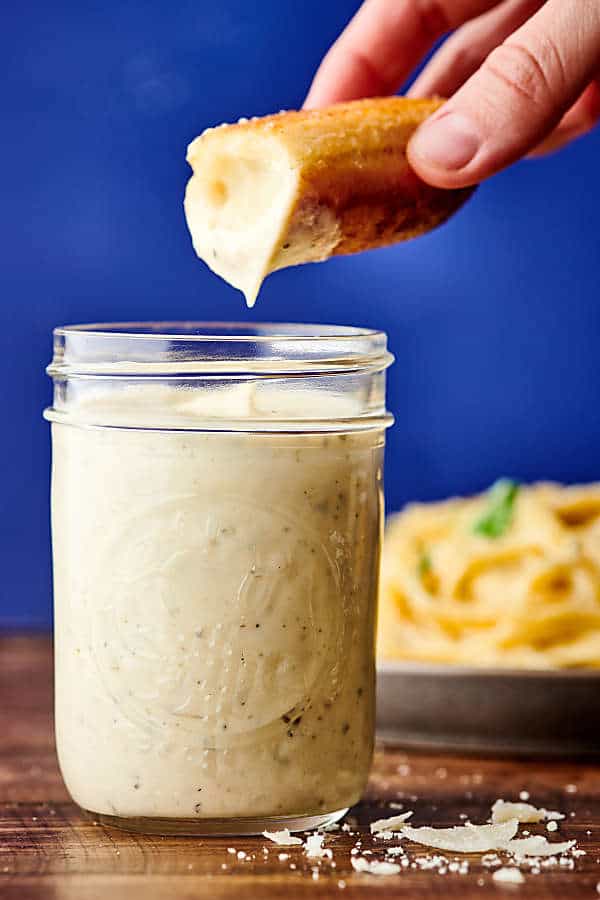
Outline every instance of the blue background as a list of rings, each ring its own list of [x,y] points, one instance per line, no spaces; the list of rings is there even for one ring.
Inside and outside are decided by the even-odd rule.
[[[50,622],[49,485],[49,434],[40,412],[51,396],[44,368],[51,353],[50,329],[58,323],[139,318],[198,318],[292,320],[358,324],[386,329],[397,361],[389,376],[389,405],[398,420],[389,437],[387,468],[388,507],[394,509],[410,498],[426,499],[479,489],[502,473],[524,478],[589,479],[600,478],[600,328],[599,133],[542,162],[524,162],[488,182],[453,221],[432,235],[394,248],[281,272],[268,280],[254,312],[245,311],[240,295],[213,276],[193,255],[182,212],[182,195],[189,172],[184,160],[186,144],[208,124],[300,105],[319,58],[358,5],[354,0],[290,0],[286,2],[129,0],[68,3],[39,1],[4,6],[0,45],[2,220],[1,227],[2,351],[0,358],[2,392],[0,624],[41,626]]]

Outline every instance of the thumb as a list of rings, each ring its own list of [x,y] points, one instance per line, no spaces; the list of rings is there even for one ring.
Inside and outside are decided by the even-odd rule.
[[[600,3],[583,3],[579,0],[549,0],[538,13],[489,55],[481,67],[447,103],[418,129],[408,145],[408,157],[413,168],[428,183],[444,188],[454,188],[475,184],[514,162],[538,144],[555,126],[597,71],[600,55]]]

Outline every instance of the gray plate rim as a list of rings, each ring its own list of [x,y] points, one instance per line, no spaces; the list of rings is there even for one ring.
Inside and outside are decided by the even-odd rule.
[[[567,680],[596,679],[600,682],[600,669],[588,668],[566,669],[482,667],[437,663],[430,663],[410,661],[399,662],[393,661],[377,661],[377,674],[394,675],[400,676],[409,675],[440,676],[447,678],[451,676],[462,677],[507,679],[524,678],[541,678]]]

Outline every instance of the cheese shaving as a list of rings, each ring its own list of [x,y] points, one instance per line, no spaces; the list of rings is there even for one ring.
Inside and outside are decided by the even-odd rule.
[[[408,811],[404,813],[384,819],[377,820],[370,825],[371,833],[400,831],[402,829],[403,823],[413,815],[413,811]]]
[[[437,849],[460,853],[472,853],[485,852],[505,848],[517,832],[518,828],[518,821],[514,819],[500,824],[476,825],[470,824],[448,828],[436,828],[428,827],[414,828],[407,826],[402,827],[402,835],[417,843]]]
[[[541,857],[546,857],[558,855],[565,853],[575,845],[575,841],[560,842],[550,843],[543,835],[537,835],[524,838],[511,840],[505,845],[504,850],[518,858],[530,856]]]
[[[274,832],[270,832],[266,831],[262,833],[264,837],[270,840],[277,845],[284,846],[300,845],[304,842],[300,838],[293,836],[288,829],[284,829]]]
[[[536,807],[528,803],[522,802],[509,802],[498,798],[492,807],[491,814],[491,823],[498,824],[514,819],[521,823],[538,823],[544,821],[552,821],[564,819],[564,815],[558,812]]]

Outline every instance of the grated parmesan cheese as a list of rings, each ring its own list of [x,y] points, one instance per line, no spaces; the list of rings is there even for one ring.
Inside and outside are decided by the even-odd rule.
[[[362,857],[352,857],[351,862],[352,866],[355,871],[374,875],[387,876],[400,873],[400,866],[395,863],[376,861],[370,861]]]
[[[310,859],[318,859],[327,858],[331,859],[333,855],[331,849],[323,849],[324,835],[317,833],[308,836],[304,845],[305,855]]]
[[[493,880],[501,883],[512,884],[522,884],[525,880],[523,875],[518,868],[510,867],[504,867],[495,871],[492,875]]]

